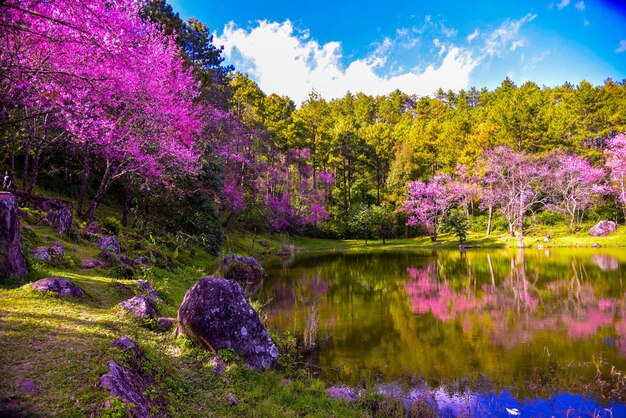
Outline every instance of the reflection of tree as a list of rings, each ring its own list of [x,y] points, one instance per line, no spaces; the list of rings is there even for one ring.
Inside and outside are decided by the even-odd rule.
[[[496,279],[491,256],[487,256],[491,284],[485,283],[476,291],[476,278],[469,260],[461,256],[461,260],[467,263],[465,270],[467,278],[465,287],[455,290],[453,282],[442,271],[437,258],[421,268],[408,267],[407,272],[411,279],[405,284],[405,290],[410,299],[413,314],[431,314],[440,321],[451,321],[459,318],[465,333],[470,333],[476,326],[485,327],[484,313],[488,315],[492,343],[510,348],[532,339],[536,333],[547,330],[556,331],[564,326],[570,339],[588,338],[594,335],[603,327],[611,326],[619,316],[626,322],[626,302],[619,303],[614,299],[598,299],[582,262],[571,262],[573,273],[567,278],[546,284],[540,293],[537,274],[528,276],[524,249],[511,256],[509,273],[501,280]],[[626,345],[624,331],[617,323],[614,328],[620,336],[616,343]],[[549,298],[542,301],[542,292]]]

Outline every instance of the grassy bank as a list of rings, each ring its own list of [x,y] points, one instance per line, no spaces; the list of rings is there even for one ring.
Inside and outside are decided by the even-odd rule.
[[[154,391],[165,398],[174,417],[212,416],[259,416],[264,417],[287,416],[405,416],[402,407],[375,397],[368,397],[355,405],[331,399],[326,394],[326,385],[295,365],[295,344],[290,336],[274,336],[281,350],[282,362],[277,371],[253,372],[227,352],[221,354],[228,365],[222,375],[216,374],[215,354],[195,345],[185,337],[177,337],[171,332],[159,332],[152,322],[141,322],[122,314],[115,305],[133,295],[130,281],[121,277],[115,267],[86,270],[80,268],[80,260],[97,256],[98,251],[91,241],[79,238],[60,238],[46,226],[23,224],[25,252],[36,245],[49,245],[54,241],[61,241],[66,254],[57,267],[28,258],[30,273],[24,286],[5,279],[0,288],[0,416],[39,417],[126,416],[130,407],[115,401],[109,409],[103,406],[109,398],[106,391],[98,387],[99,378],[107,371],[107,361],[114,359],[122,364],[126,361],[122,352],[111,347],[111,343],[122,336],[127,336],[137,341],[147,357],[146,372],[155,375]],[[155,242],[151,237],[139,237],[134,231],[128,230],[118,236],[126,253],[133,256],[134,248],[155,249],[168,259],[173,267],[163,268],[154,266],[135,269],[135,278],[148,279],[167,303],[160,307],[160,316],[175,316],[185,293],[199,278],[214,271],[218,260],[198,248],[188,247],[171,249]],[[89,299],[62,298],[36,290],[27,283],[48,276],[60,276],[80,286],[90,295]],[[36,383],[36,393],[29,393],[19,386],[23,378]],[[247,244],[247,236],[240,236],[241,245]]]
[[[359,251],[374,249],[383,249],[444,248],[457,249],[460,243],[457,237],[449,234],[441,234],[435,243],[429,237],[423,236],[412,238],[389,239],[384,242],[380,240],[368,240],[367,244],[363,239],[337,240],[273,234],[255,234],[243,232],[234,232],[229,235],[225,243],[226,252],[249,253],[255,253],[261,255],[293,250],[298,251],[320,251],[324,250]],[[586,224],[578,233],[569,233],[565,226],[537,226],[530,229],[527,233],[524,240],[525,246],[530,247],[542,246],[546,248],[553,247],[626,247],[626,226],[620,225],[615,233],[605,237],[592,237],[587,233],[594,224]],[[485,237],[484,232],[469,232],[464,245],[469,247],[496,248],[517,247],[517,239],[507,233],[499,232],[492,233],[489,237]],[[550,242],[543,242],[546,236],[550,237]]]

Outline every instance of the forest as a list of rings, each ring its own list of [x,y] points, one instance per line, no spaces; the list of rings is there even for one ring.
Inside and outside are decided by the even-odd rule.
[[[224,63],[220,46],[214,44],[210,29],[198,19],[182,20],[164,0],[141,3],[129,0],[106,3],[98,0],[8,1],[0,3],[0,24],[3,34],[0,46],[0,146],[3,172],[14,173],[14,187],[30,192],[40,185],[76,200],[76,211],[86,222],[94,219],[101,202],[122,206],[122,224],[197,244],[217,255],[227,232],[236,230],[307,235],[311,237],[381,239],[427,235],[435,242],[440,232],[454,233],[462,242],[469,229],[486,234],[498,229],[517,236],[522,244],[525,229],[535,222],[561,222],[571,232],[579,230],[584,220],[608,219],[624,223],[626,207],[626,82],[608,79],[598,87],[582,79],[556,86],[540,86],[530,81],[517,85],[507,77],[496,89],[473,88],[456,92],[439,90],[432,96],[415,97],[399,91],[376,97],[356,92],[329,101],[313,90],[303,103],[263,91],[249,76]]]

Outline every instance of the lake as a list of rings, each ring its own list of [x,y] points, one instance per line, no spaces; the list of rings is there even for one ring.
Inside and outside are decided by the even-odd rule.
[[[391,387],[408,391],[445,388],[448,395],[460,393],[484,396],[509,397],[514,400],[555,400],[558,396],[573,395],[584,404],[590,396],[599,402],[585,405],[592,408],[609,405],[622,411],[626,390],[626,249],[504,249],[438,250],[306,253],[266,264],[268,278],[252,297],[266,304],[267,324],[277,332],[294,334],[308,350],[305,359],[312,371],[330,384],[343,384],[355,387]]]

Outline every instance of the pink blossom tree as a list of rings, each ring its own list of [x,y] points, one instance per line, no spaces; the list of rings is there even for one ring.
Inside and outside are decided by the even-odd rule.
[[[417,225],[423,225],[427,229],[432,241],[436,241],[441,225],[441,219],[456,201],[457,197],[450,176],[441,174],[435,176],[426,183],[419,181],[414,181],[409,184],[409,188],[406,199],[401,206],[401,210],[408,214],[408,219],[406,223],[408,226]]]
[[[173,39],[163,35],[156,25],[145,22],[140,16],[140,2],[125,0],[110,2],[99,0],[70,1],[8,0],[0,4],[0,25],[3,31],[3,40],[0,46],[0,63],[7,80],[1,84],[2,99],[11,101],[29,117],[33,116],[32,108],[43,114],[55,112],[58,127],[69,133],[71,149],[82,151],[84,168],[81,202],[94,161],[100,163],[103,174],[92,202],[86,214],[87,219],[93,218],[97,206],[115,180],[130,173],[138,173],[152,181],[167,181],[167,176],[196,171],[199,153],[195,146],[200,130],[200,109],[193,103],[199,89],[190,71],[184,68],[180,52]]]
[[[558,152],[549,157],[550,174],[548,181],[552,203],[547,206],[559,213],[567,214],[570,218],[569,227],[570,233],[581,226],[584,214],[591,206],[598,202],[599,196],[607,192],[607,188],[603,183],[606,174],[603,169],[592,166],[587,159],[574,155],[565,155]]]
[[[545,187],[549,172],[548,165],[538,159],[523,153],[518,153],[505,146],[501,146],[484,153],[486,166],[484,178],[485,189],[489,191],[489,200],[494,203],[508,221],[511,236],[517,235],[518,246],[523,247],[524,229],[523,222],[528,211],[535,206],[545,204],[546,198]]]
[[[617,194],[618,200],[621,204],[625,219],[626,217],[626,134],[622,133],[612,138],[607,141],[605,153],[607,157],[606,166],[610,171],[610,178]]]

